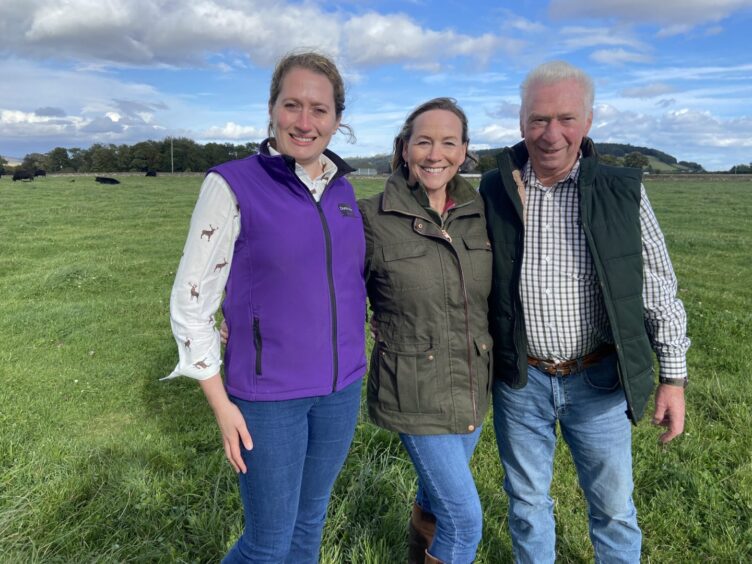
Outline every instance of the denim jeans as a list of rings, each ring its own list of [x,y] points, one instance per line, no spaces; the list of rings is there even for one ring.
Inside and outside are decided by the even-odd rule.
[[[241,498],[244,506],[245,526],[243,534],[224,558],[223,563],[318,563],[321,538],[332,486],[344,462],[352,440],[360,404],[361,380],[340,391],[326,396],[290,400],[253,402],[231,398],[241,411],[253,440],[253,450],[243,450],[243,458],[247,468],[247,474],[238,474]]]
[[[593,366],[571,376],[552,377],[528,365],[528,383],[523,389],[513,389],[497,379],[493,384],[494,424],[501,461],[505,471],[504,488],[509,498],[509,525],[516,561],[524,563],[553,563],[555,559],[555,529],[552,498],[548,495],[552,478],[557,422],[574,460],[580,484],[589,506],[589,530],[596,561],[605,563],[640,562],[641,535],[632,498],[631,424],[626,415],[626,401],[618,380],[615,354]]]
[[[420,435],[400,434],[401,440],[413,463],[418,475],[418,492],[415,500],[423,509],[434,514],[436,518],[436,532],[432,543],[428,550],[433,557],[448,564],[472,563],[482,534],[482,512],[479,498],[469,466],[469,462],[479,438],[481,430],[479,426],[475,431],[469,434]]]

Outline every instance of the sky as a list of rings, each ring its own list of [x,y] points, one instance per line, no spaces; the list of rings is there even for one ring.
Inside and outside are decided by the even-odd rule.
[[[201,142],[258,142],[266,136],[269,80],[276,60],[293,49],[315,49],[334,58],[346,81],[347,97],[343,121],[353,127],[357,141],[336,134],[329,148],[345,157],[388,153],[405,116],[417,105],[436,96],[454,96],[469,116],[471,149],[502,147],[519,141],[519,85],[531,68],[551,59],[565,60],[586,70],[595,81],[596,93],[591,137],[597,142],[626,143],[658,149],[682,160],[700,163],[706,170],[723,170],[752,161],[752,0],[622,0],[474,1],[434,0],[305,2],[261,0],[0,0],[0,155],[21,158],[29,152],[47,152],[58,146],[87,148],[94,143],[128,144],[179,135]]]

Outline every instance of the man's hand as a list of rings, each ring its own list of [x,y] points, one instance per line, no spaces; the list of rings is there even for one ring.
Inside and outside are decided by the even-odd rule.
[[[655,403],[655,410],[653,418],[653,424],[665,427],[669,429],[659,437],[660,442],[664,444],[669,442],[674,438],[682,433],[684,429],[685,409],[685,405],[684,388],[677,386],[662,384],[657,388]]]

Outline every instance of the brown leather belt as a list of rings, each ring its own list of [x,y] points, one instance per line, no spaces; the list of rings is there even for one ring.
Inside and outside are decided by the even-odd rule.
[[[601,346],[593,352],[580,358],[556,362],[550,360],[538,359],[528,355],[528,364],[535,367],[551,376],[566,376],[577,373],[595,364],[607,356],[615,352],[615,348],[613,344],[607,344]]]

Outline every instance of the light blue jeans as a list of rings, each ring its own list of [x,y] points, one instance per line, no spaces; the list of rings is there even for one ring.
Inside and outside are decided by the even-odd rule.
[[[573,457],[581,487],[588,502],[590,535],[597,563],[635,563],[640,561],[641,535],[632,498],[631,424],[626,415],[626,401],[618,380],[615,354],[590,368],[570,376],[552,377],[528,365],[528,383],[523,389],[514,389],[498,380],[493,385],[494,424],[501,461],[505,471],[504,488],[509,498],[509,526],[516,561],[522,563],[553,563],[555,559],[555,529],[552,498],[548,495],[552,478],[557,422]]]
[[[247,473],[238,475],[241,496],[244,508],[245,526],[242,536],[223,559],[223,564],[252,563],[276,563],[314,564],[318,562],[322,533],[332,486],[344,462],[352,440],[360,404],[361,380],[340,391],[326,396],[278,401],[261,401],[251,402],[231,397],[243,415],[255,446],[249,452],[241,446]]]
[[[423,509],[434,514],[436,518],[436,532],[432,543],[428,550],[433,557],[448,564],[472,563],[482,534],[482,509],[469,464],[482,429],[478,427],[473,433],[465,434],[420,435],[400,434],[402,442],[412,461],[418,476],[418,489],[416,501]]]

